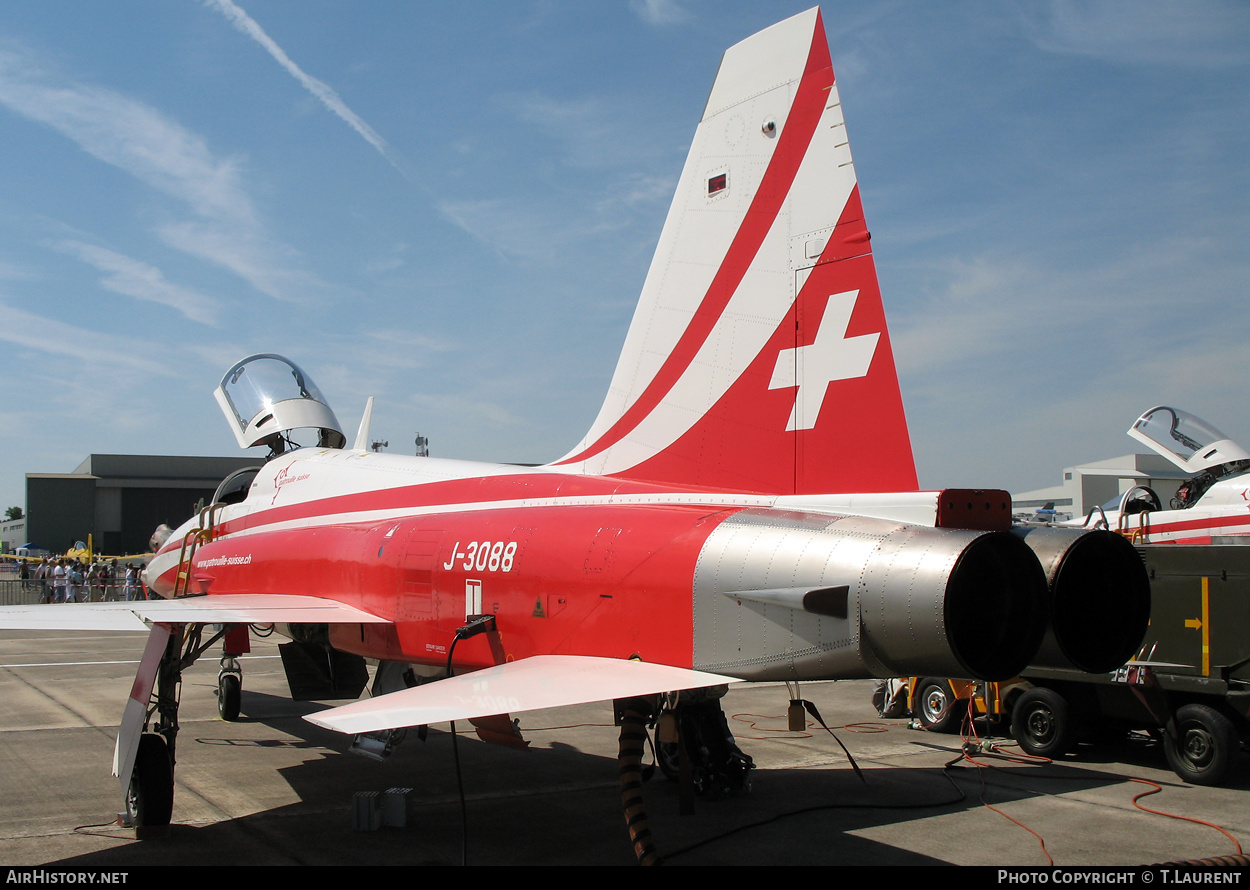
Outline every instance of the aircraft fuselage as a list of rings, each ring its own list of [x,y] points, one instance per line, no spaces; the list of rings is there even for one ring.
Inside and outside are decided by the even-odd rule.
[[[473,669],[542,654],[597,655],[715,671],[747,679],[814,679],[931,672],[960,676],[1006,676],[1023,668],[1045,631],[1045,583],[1037,559],[1020,539],[1004,531],[936,527],[810,508],[778,495],[703,490],[531,468],[310,447],[275,458],[259,471],[244,502],[224,507],[190,560],[187,593],[218,595],[306,593],[354,606],[394,624],[331,625],[328,639],[336,648],[378,659],[442,666],[457,629],[472,615],[495,615],[499,636],[468,641],[456,650],[456,668]],[[172,594],[184,536],[199,526],[196,519],[171,536],[148,570],[149,584],[164,597]]]

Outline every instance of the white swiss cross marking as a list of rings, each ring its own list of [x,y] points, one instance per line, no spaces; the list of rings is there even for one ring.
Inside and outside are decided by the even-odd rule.
[[[847,338],[846,332],[859,292],[859,290],[830,295],[813,344],[792,349],[784,349],[779,352],[768,389],[798,386],[787,430],[810,429],[814,427],[830,382],[863,377],[867,374],[880,334],[868,334]]]

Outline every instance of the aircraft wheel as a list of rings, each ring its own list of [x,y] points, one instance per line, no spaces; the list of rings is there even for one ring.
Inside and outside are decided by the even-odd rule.
[[[1021,695],[1013,709],[1011,726],[1012,734],[1026,753],[1038,757],[1053,758],[1061,756],[1073,748],[1076,741],[1076,733],[1069,706],[1063,696],[1053,690],[1039,687],[1030,690]]]
[[[1197,785],[1218,785],[1227,779],[1233,768],[1240,750],[1240,739],[1231,721],[1218,711],[1206,705],[1191,703],[1178,709],[1175,716],[1176,732],[1175,738],[1169,733],[1164,735],[1164,746],[1169,766],[1184,780]]]
[[[232,722],[238,719],[241,706],[241,680],[236,674],[222,674],[219,679],[218,696],[218,708],[221,719]]]
[[[961,715],[948,681],[940,678],[923,678],[916,687],[914,710],[921,724],[930,731],[946,733],[952,733],[958,730]]]
[[[130,822],[139,832],[146,828],[162,828],[169,825],[172,813],[173,793],[173,774],[166,743],[163,737],[154,733],[145,733],[140,738],[126,801],[127,815]]]

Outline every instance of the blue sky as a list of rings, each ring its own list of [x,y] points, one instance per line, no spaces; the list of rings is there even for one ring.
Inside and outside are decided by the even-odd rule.
[[[10,1],[0,6],[0,369],[1,506],[23,504],[25,472],[70,472],[89,453],[239,454],[210,392],[228,365],[251,352],[283,352],[311,372],[352,437],[367,395],[377,396],[372,432],[406,454],[419,430],[438,456],[537,462],[557,458],[579,439],[597,412],[719,57],[727,46],[809,5],[802,2],[609,2],[405,3],[142,0],[120,3]],[[1250,6],[1239,2],[828,3],[823,10],[895,347],[922,487],[993,486],[1023,490],[1057,483],[1063,465],[1134,451],[1124,431],[1139,412],[1161,402],[1186,408],[1250,443],[1244,396],[1250,329]]]

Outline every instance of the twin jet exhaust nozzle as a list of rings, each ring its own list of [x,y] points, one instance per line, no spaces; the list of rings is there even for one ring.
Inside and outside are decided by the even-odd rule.
[[[1032,528],[987,531],[921,526],[881,519],[744,511],[721,525],[705,545],[695,577],[696,662],[702,667],[754,680],[801,679],[827,675],[874,677],[925,675],[1004,680],[1020,675],[1027,666],[1072,668],[1096,674],[1115,670],[1135,654],[1146,631],[1150,612],[1149,581],[1141,558],[1126,539],[1109,531]],[[759,641],[766,637],[774,652],[785,633],[791,657],[786,663],[768,659]],[[728,622],[738,625],[734,634],[726,633]]]

